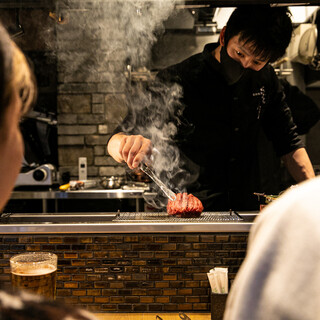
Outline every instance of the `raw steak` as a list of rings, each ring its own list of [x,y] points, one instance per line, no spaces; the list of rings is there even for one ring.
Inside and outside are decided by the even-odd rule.
[[[176,194],[176,200],[172,201],[173,200],[169,200],[167,206],[167,211],[169,215],[174,215],[182,217],[198,217],[200,216],[202,211],[203,211],[203,206],[200,200],[196,197],[191,194],[183,193],[180,193]]]

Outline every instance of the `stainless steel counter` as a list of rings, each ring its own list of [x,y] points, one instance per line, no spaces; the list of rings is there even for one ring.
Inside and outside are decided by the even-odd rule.
[[[149,221],[139,220],[119,221],[115,218],[116,214],[108,213],[92,213],[92,218],[89,213],[85,214],[81,213],[77,218],[71,219],[72,215],[69,214],[70,220],[73,222],[68,221],[68,214],[64,214],[59,220],[56,215],[52,215],[52,219],[45,219],[39,215],[25,219],[16,217],[16,220],[8,218],[2,217],[0,225],[0,233],[5,234],[73,234],[78,233],[82,234],[99,233],[190,233],[235,232],[249,232],[257,213],[240,213],[244,220],[218,221],[213,222],[207,221],[199,221],[195,218],[187,219],[177,219],[165,221]]]
[[[13,191],[10,199],[112,199],[135,198],[142,198],[146,190],[144,189],[134,189],[130,190],[118,189],[98,189],[100,190],[92,189],[84,190],[67,191],[63,192],[59,191]]]
[[[58,200],[77,199],[136,199],[136,211],[141,211],[141,200],[144,194],[149,195],[148,189],[141,188],[139,189],[130,189],[126,190],[122,189],[98,189],[100,190],[92,189],[85,190],[65,191],[66,192],[50,190],[46,191],[13,191],[11,195],[11,200],[32,200],[37,199],[42,201],[42,212],[45,213],[48,211],[47,208],[48,207],[47,202],[49,200],[55,200],[55,212],[58,212]]]

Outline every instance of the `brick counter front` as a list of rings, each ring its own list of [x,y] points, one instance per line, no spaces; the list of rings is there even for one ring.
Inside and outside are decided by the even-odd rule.
[[[119,235],[83,234],[76,236],[48,235],[24,235],[14,236],[10,235],[0,237],[0,280],[5,287],[10,285],[10,275],[9,260],[12,255],[27,251],[48,251],[58,254],[57,299],[70,304],[74,304],[95,312],[126,312],[191,311],[210,312],[209,285],[206,273],[214,266],[223,266],[229,268],[229,279],[234,278],[245,256],[248,233],[206,233],[200,234],[188,233],[175,235],[171,234],[123,234]]]

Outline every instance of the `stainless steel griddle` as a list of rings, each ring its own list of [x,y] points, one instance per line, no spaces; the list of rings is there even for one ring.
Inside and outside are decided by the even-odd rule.
[[[233,211],[229,212],[202,212],[200,217],[194,218],[183,218],[175,216],[171,216],[164,212],[121,212],[117,213],[117,217],[112,221],[117,222],[127,222],[137,223],[141,222],[162,223],[186,223],[191,222],[189,223],[216,222],[227,222],[242,221],[243,219],[240,215]]]

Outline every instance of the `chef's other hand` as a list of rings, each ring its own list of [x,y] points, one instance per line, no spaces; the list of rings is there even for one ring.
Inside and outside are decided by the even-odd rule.
[[[118,133],[113,136],[109,141],[108,146],[108,152],[116,161],[121,162],[126,162],[129,168],[133,169],[137,168],[142,160],[151,156],[152,149],[152,145],[151,140],[146,138],[141,135],[126,135],[122,133]]]

